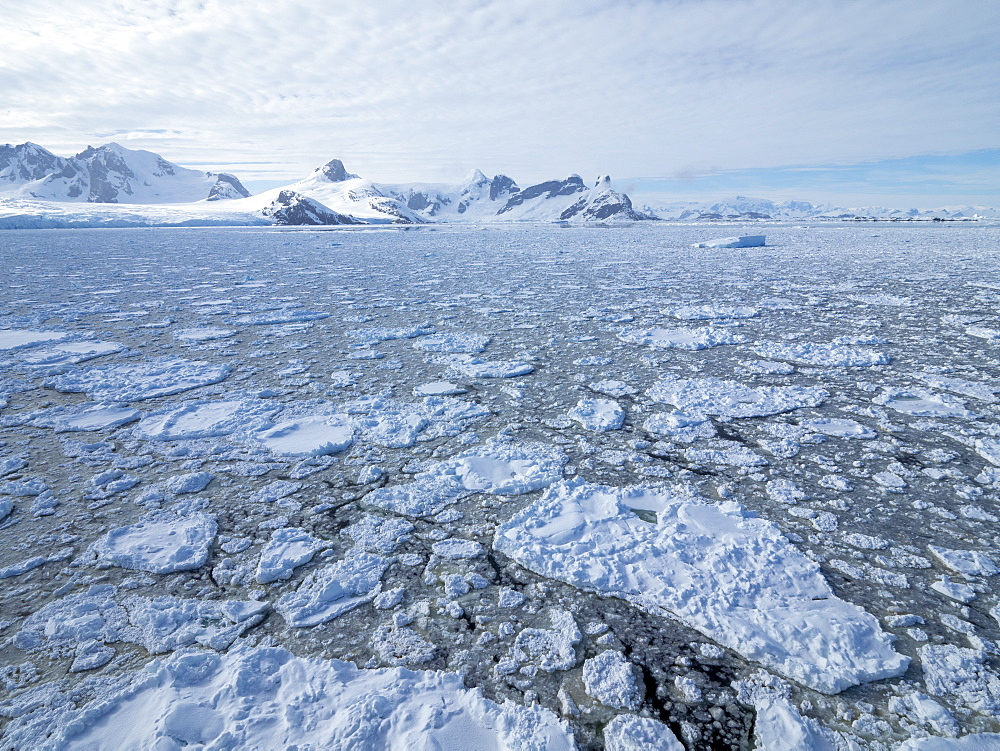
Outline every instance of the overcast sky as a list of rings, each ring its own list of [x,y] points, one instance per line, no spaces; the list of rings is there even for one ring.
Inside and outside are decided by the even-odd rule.
[[[114,139],[131,148],[147,148],[185,166],[232,171],[249,182],[297,179],[332,157],[342,158],[350,170],[379,181],[459,182],[471,168],[509,174],[523,185],[576,172],[591,180],[607,172],[619,183],[675,197],[742,194],[819,200],[885,198],[885,204],[931,205],[970,202],[1000,204],[1000,2],[996,0],[502,0],[322,2],[318,0],[206,0],[0,0],[0,142],[34,141],[64,156]]]

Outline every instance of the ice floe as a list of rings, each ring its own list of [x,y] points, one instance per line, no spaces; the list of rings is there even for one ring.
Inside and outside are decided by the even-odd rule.
[[[558,751],[575,748],[572,731],[551,712],[536,706],[526,707],[508,702],[501,705],[485,699],[478,689],[467,689],[460,674],[429,671],[413,672],[404,668],[361,669],[346,661],[299,658],[280,648],[239,646],[222,655],[197,649],[181,650],[106,688],[96,700],[82,708],[50,688],[34,702],[24,703],[7,729],[7,739],[21,748],[151,748],[188,746],[246,748],[534,748]]]
[[[154,512],[134,524],[113,529],[92,545],[91,550],[100,560],[123,568],[161,574],[199,569],[207,560],[209,549],[216,535],[217,527],[214,517],[201,513],[181,516],[168,512]]]
[[[333,619],[374,598],[379,592],[381,578],[390,562],[383,557],[365,552],[351,552],[346,558],[334,564],[327,565],[308,574],[296,591],[281,596],[273,606],[290,627],[297,628],[315,626]]]
[[[0,329],[0,351],[32,346],[40,343],[60,340],[68,336],[68,332],[9,329]]]
[[[909,415],[920,417],[948,417],[975,418],[976,414],[965,408],[965,402],[953,396],[946,394],[939,394],[918,388],[908,388],[888,387],[873,399],[874,404],[884,405],[899,412]]]
[[[624,423],[625,412],[616,401],[604,399],[582,399],[568,413],[569,418],[577,422],[586,430],[601,432],[620,429]]]
[[[265,584],[291,578],[295,569],[309,562],[324,545],[323,541],[316,538],[305,529],[290,527],[273,530],[270,540],[263,547],[254,577],[258,583]]]
[[[754,344],[752,348],[758,355],[771,360],[784,360],[800,364],[821,367],[861,367],[866,368],[890,363],[890,358],[887,354],[865,347],[852,347],[834,343],[790,342],[767,342]]]
[[[544,444],[512,444],[499,441],[491,441],[484,445],[468,450],[417,475],[412,483],[377,488],[366,496],[366,502],[394,512],[412,516],[425,516],[438,513],[448,506],[473,493],[515,495],[530,492],[550,485],[562,476],[562,468],[568,459],[560,450]]]
[[[248,441],[276,454],[299,457],[318,456],[335,453],[344,450],[354,442],[354,426],[348,416],[334,415],[319,415],[284,421],[249,434]]]
[[[498,528],[493,545],[529,569],[584,589],[625,598],[651,613],[677,617],[723,645],[819,691],[836,693],[851,685],[902,674],[910,660],[895,652],[875,619],[860,608],[835,596],[814,562],[795,549],[773,524],[748,516],[735,502],[712,506],[692,496],[650,487],[610,488],[572,479],[551,487],[542,498]],[[655,525],[642,520],[632,509],[656,513]]]
[[[142,412],[129,407],[111,404],[85,403],[52,408],[14,415],[3,420],[3,424],[26,424],[53,429],[58,432],[89,431],[105,430],[128,424],[140,419]]]
[[[442,332],[421,337],[414,341],[413,347],[420,350],[430,352],[465,354],[477,354],[482,352],[491,341],[491,337],[472,333],[446,333]]]
[[[56,376],[46,381],[46,385],[62,392],[86,392],[94,401],[115,402],[131,402],[176,394],[188,390],[220,382],[228,376],[230,369],[228,365],[181,359],[160,359],[134,364],[110,365],[79,369]]]
[[[606,751],[648,751],[653,748],[659,751],[684,751],[684,746],[668,726],[654,719],[627,714],[622,714],[616,716],[604,726],[603,733]]]
[[[647,390],[647,395],[654,401],[672,404],[687,413],[737,418],[769,416],[805,407],[817,407],[829,398],[829,393],[822,388],[811,386],[768,386],[752,387],[738,382],[713,378],[692,379],[668,379],[662,380]]]
[[[636,668],[629,663],[619,651],[607,650],[585,661],[583,667],[583,681],[588,694],[606,706],[619,709],[638,709],[643,698],[643,690],[636,678]]]
[[[702,327],[700,328],[687,328],[667,329],[661,328],[639,329],[627,329],[620,331],[617,338],[628,343],[646,345],[656,348],[668,348],[688,350],[700,350],[718,346],[739,344],[746,341],[746,337],[727,329]]]

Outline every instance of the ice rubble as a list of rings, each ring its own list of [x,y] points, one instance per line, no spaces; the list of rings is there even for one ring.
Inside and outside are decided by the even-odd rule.
[[[606,751],[649,751],[653,749],[660,751],[685,751],[684,747],[668,726],[655,720],[628,714],[622,714],[614,717],[604,728],[603,732]]]
[[[822,692],[836,693],[851,685],[901,674],[910,660],[896,653],[875,619],[862,609],[835,596],[814,562],[797,551],[773,524],[748,516],[735,502],[710,506],[696,497],[661,488],[635,486],[619,489],[572,480],[553,485],[539,500],[498,528],[493,546],[533,571],[590,591],[619,596],[652,613],[672,615],[746,657]],[[641,520],[632,509],[655,512],[656,525]]]
[[[276,601],[274,608],[284,619],[289,626],[297,628],[313,626],[329,621],[374,598],[379,592],[380,580],[389,564],[387,558],[364,552],[350,552],[346,558],[334,564],[327,565],[310,573],[295,591],[283,595]]]
[[[818,406],[829,398],[829,393],[823,389],[811,386],[762,386],[754,388],[738,382],[713,378],[679,379],[663,379],[648,389],[646,394],[654,401],[672,404],[687,413],[737,418],[769,416],[801,408]]]
[[[551,712],[536,706],[524,707],[509,702],[499,705],[484,698],[478,689],[467,689],[460,674],[392,668],[365,670],[345,661],[299,658],[280,648],[239,646],[223,654],[191,649],[178,651],[117,682],[106,683],[95,701],[78,710],[67,695],[51,688],[34,702],[24,699],[15,709],[5,737],[16,746],[44,751],[70,745],[81,748],[138,748],[196,746],[239,748],[494,748],[501,749],[542,748],[553,751],[574,749],[573,732]]]
[[[618,337],[623,342],[650,346],[656,348],[670,348],[688,350],[700,350],[718,346],[739,344],[745,342],[746,338],[727,329],[702,327],[700,328],[686,328],[668,329],[660,328],[638,329],[625,329],[619,332]]]
[[[824,367],[871,367],[890,363],[890,356],[867,347],[854,347],[836,343],[790,342],[765,342],[752,345],[752,349],[762,357],[771,360],[782,360],[805,365]]]
[[[218,383],[228,376],[230,369],[229,365],[182,359],[163,358],[132,365],[110,365],[74,370],[54,377],[46,381],[46,385],[62,392],[86,392],[94,401],[115,402],[131,402],[171,395],[202,386]]]

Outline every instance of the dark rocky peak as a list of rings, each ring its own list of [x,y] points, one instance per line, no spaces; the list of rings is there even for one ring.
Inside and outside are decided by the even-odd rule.
[[[491,180],[489,198],[492,202],[504,197],[517,193],[519,188],[515,181],[506,175],[500,174],[494,176]]]
[[[67,166],[68,160],[53,154],[44,148],[31,142],[27,142],[17,145],[5,144],[0,146],[0,183],[8,183],[21,184],[41,179],[54,172],[60,172]]]
[[[282,190],[271,204],[261,210],[262,215],[273,220],[276,225],[288,226],[293,225],[306,225],[310,226],[327,225],[364,224],[360,220],[334,211],[317,201],[290,190]]]
[[[587,187],[580,176],[574,174],[561,181],[550,181],[528,187],[512,196],[504,207],[499,210],[498,215],[511,210],[527,201],[539,198],[548,199],[586,191]]]
[[[348,173],[343,163],[340,159],[332,159],[317,170],[330,182],[340,182],[358,177],[358,175]]]
[[[209,193],[207,200],[211,201],[232,199],[249,197],[250,193],[233,174],[226,173],[215,173],[216,181]]]

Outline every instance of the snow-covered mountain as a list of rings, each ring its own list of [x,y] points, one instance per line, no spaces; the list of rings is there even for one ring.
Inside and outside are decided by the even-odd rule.
[[[89,147],[72,158],[58,157],[40,146],[29,142],[15,146],[8,144],[0,147],[0,197],[98,203],[157,204],[244,198],[250,194],[232,174],[205,172],[180,167],[149,151],[127,149],[114,142],[96,148]]]
[[[913,209],[904,210],[873,206],[850,208],[840,207],[830,204],[814,204],[804,201],[791,200],[780,202],[763,199],[738,196],[733,198],[716,201],[695,202],[691,201],[667,202],[648,200],[643,202],[643,211],[667,220],[688,221],[752,221],[757,220],[850,219],[910,220],[952,219],[956,220],[977,218],[992,219],[1000,218],[1000,210],[984,207],[964,206],[923,210]]]

